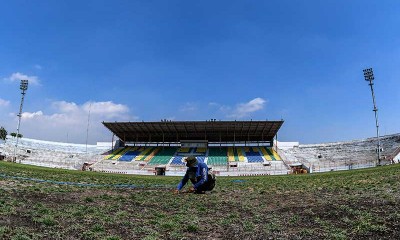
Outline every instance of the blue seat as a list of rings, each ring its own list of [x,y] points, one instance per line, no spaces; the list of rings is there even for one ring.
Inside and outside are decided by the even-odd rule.
[[[171,162],[170,164],[173,165],[183,165],[186,163],[182,162],[182,158],[184,157],[181,156],[175,156]]]
[[[119,158],[119,161],[125,161],[129,162],[133,160],[137,155],[139,155],[140,152],[138,151],[129,151],[127,152]]]
[[[249,163],[263,162],[264,161],[262,157],[259,152],[249,151],[251,152],[246,152],[246,156],[248,160]]]

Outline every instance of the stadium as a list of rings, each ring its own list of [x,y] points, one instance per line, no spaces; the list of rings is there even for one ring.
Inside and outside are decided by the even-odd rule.
[[[343,239],[354,238],[399,239],[399,188],[400,134],[387,135],[369,139],[317,144],[305,144],[278,141],[278,132],[285,121],[219,121],[213,119],[205,121],[115,122],[101,122],[112,134],[112,141],[88,145],[45,141],[5,135],[6,131],[2,128],[3,141],[0,146],[0,183],[0,238],[5,239],[83,239],[302,239]],[[182,177],[187,178],[192,167],[187,159],[194,159],[197,171],[206,164],[216,176],[208,174],[208,179],[213,179],[212,190],[197,192],[191,185],[187,191],[182,183],[177,184]]]
[[[283,125],[283,121],[211,121],[102,122],[118,139],[112,142],[89,145],[53,142],[21,138],[16,153],[16,163],[12,163],[16,140],[10,137],[1,146],[0,151],[5,161],[0,162],[1,194],[0,236],[4,239],[58,239],[67,236],[71,239],[262,239],[268,238],[301,239],[369,238],[394,239],[399,236],[398,226],[399,176],[399,158],[400,134],[381,136],[383,150],[381,165],[377,167],[376,152],[376,138],[343,142],[304,145],[297,142],[279,142],[276,138],[278,131]],[[201,195],[182,193],[176,196],[172,192],[186,168],[182,161],[188,155],[195,156],[200,161],[207,163],[218,175],[216,188],[209,194]]]
[[[22,163],[33,165],[76,170],[86,170],[110,173],[150,175],[182,176],[186,170],[183,160],[188,156],[194,156],[201,162],[206,162],[218,176],[279,175],[303,172],[307,173],[357,169],[377,166],[378,162],[376,158],[376,138],[343,142],[304,145],[297,142],[279,142],[276,137],[284,121],[216,121],[212,119],[208,121],[171,121],[149,122],[103,122],[104,126],[110,130],[118,139],[108,143],[99,143],[95,145],[84,145],[41,141],[21,138],[15,157]],[[399,163],[400,151],[400,134],[381,136],[380,141],[382,149],[381,165]],[[1,153],[5,160],[12,160],[15,147],[15,140],[10,136],[6,143],[2,146]]]
[[[133,0],[61,1],[15,1],[1,2],[0,75],[0,239],[11,240],[172,240],[335,239],[400,239],[400,114],[399,69],[400,61],[399,26],[400,1],[280,1],[137,1]]]

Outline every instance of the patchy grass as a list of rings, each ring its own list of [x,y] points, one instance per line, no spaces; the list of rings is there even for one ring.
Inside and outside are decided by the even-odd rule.
[[[180,177],[140,176],[107,174],[43,168],[4,162],[0,162],[0,174],[28,178],[81,183],[99,184],[95,186],[64,185],[11,178],[0,177],[0,239],[179,239],[400,239],[400,165],[396,165],[360,170],[303,175],[246,177],[218,177],[217,186],[212,193],[203,195],[189,194],[173,195],[172,190],[179,181]],[[124,188],[116,187],[112,184],[135,185],[139,188]]]

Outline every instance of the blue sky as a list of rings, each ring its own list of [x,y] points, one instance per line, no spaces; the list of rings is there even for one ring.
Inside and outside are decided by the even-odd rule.
[[[299,1],[150,1],[23,1],[1,1],[0,17],[0,124],[10,132],[16,131],[20,97],[19,82],[21,78],[30,80],[20,131],[27,138],[85,143],[89,108],[91,113],[89,124],[89,143],[111,140],[111,133],[102,125],[101,121],[157,121],[161,119],[182,120],[204,120],[214,118],[220,120],[285,120],[277,140],[310,143],[350,140],[376,136],[371,95],[368,84],[364,81],[362,69],[373,66],[381,135],[400,132],[400,72],[400,2],[396,0],[376,1],[321,1],[317,0]]]

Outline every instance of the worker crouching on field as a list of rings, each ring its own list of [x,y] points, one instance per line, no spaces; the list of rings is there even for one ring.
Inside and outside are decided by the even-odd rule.
[[[185,186],[189,179],[193,185],[189,188],[189,192],[200,193],[205,193],[205,191],[210,191],[214,188],[215,184],[215,176],[211,173],[209,173],[208,167],[205,163],[201,162],[199,163],[197,159],[193,156],[185,158],[187,169],[186,173],[183,178],[178,185],[174,193],[179,193],[181,189]]]

